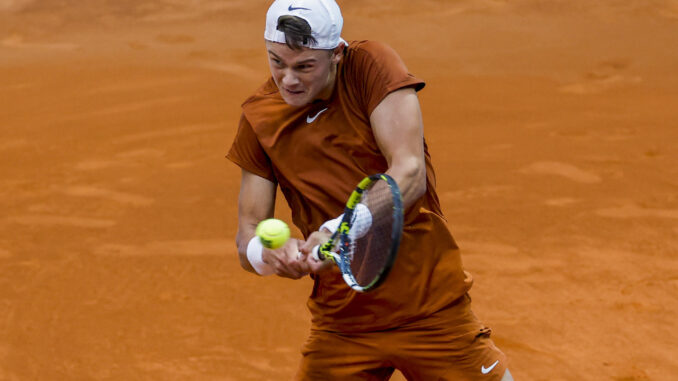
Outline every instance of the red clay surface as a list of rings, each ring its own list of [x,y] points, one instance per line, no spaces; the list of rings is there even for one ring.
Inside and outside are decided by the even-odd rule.
[[[234,242],[239,170],[224,158],[236,129],[240,102],[268,76],[263,44],[263,23],[268,1],[164,0],[0,1],[0,380],[287,380],[294,374],[310,322],[305,303],[311,280],[260,279],[239,269]],[[442,204],[464,254],[465,266],[477,279],[472,294],[477,314],[494,329],[494,339],[511,359],[510,368],[518,380],[674,380],[678,371],[678,146],[678,1],[672,0],[585,1],[493,0],[342,1],[346,39],[379,39],[398,50],[412,72],[429,82],[420,96],[428,141],[437,171]],[[289,213],[281,203],[278,215],[289,222]]]

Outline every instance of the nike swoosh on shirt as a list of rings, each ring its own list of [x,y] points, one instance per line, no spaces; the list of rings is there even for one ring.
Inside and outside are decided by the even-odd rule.
[[[288,7],[288,11],[301,10],[309,10],[311,9],[300,7],[294,7],[291,5]]]
[[[308,124],[309,124],[315,121],[319,115],[328,109],[329,108],[324,108],[316,113],[315,116],[311,117],[312,116],[308,115],[306,120]]]
[[[483,366],[481,366],[481,372],[482,374],[486,374],[493,370],[495,367],[499,362],[499,359],[492,364],[492,365],[487,368],[485,368],[483,364]]]

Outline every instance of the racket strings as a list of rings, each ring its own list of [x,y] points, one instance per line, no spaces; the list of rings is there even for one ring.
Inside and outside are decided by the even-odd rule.
[[[364,191],[361,201],[354,210],[349,237],[348,259],[350,263],[351,271],[358,285],[367,286],[378,278],[390,259],[393,240],[392,236],[394,203],[390,187],[386,181],[378,180]]]

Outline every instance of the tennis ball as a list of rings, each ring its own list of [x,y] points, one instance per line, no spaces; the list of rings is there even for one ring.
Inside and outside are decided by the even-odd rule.
[[[278,219],[267,219],[262,221],[258,224],[255,232],[264,247],[271,249],[275,249],[283,246],[290,237],[290,231],[288,225],[284,222]]]

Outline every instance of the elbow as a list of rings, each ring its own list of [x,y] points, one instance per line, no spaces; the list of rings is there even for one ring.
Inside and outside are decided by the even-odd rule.
[[[427,189],[426,176],[426,168],[424,160],[414,160],[408,165],[404,166],[404,180],[405,178],[408,189],[406,191],[409,195],[408,199],[417,200],[425,194]]]
[[[426,169],[425,165],[417,166],[417,169],[414,175],[415,180],[414,181],[415,186],[414,193],[415,199],[419,199],[421,197],[425,194],[427,190],[426,175]]]
[[[421,158],[413,155],[404,157],[398,157],[398,160],[391,165],[388,172],[394,179],[399,186],[404,208],[407,209],[425,194],[427,190],[427,170],[423,154]]]

